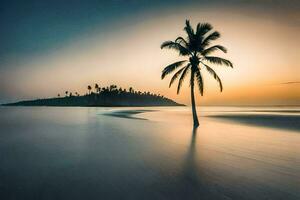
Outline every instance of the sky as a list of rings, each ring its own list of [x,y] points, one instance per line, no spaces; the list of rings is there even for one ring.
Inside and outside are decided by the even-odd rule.
[[[85,94],[87,86],[97,83],[101,86],[116,84],[124,88],[132,87],[137,90],[148,91],[161,94],[183,104],[190,104],[190,98],[188,80],[184,85],[180,94],[176,95],[176,87],[168,87],[170,78],[160,79],[161,72],[164,66],[181,59],[176,52],[169,50],[161,50],[160,45],[163,41],[173,40],[178,36],[185,36],[183,29],[185,20],[189,19],[194,27],[199,22],[210,22],[221,34],[221,38],[214,44],[221,44],[227,47],[229,53],[220,55],[232,61],[234,65],[233,69],[220,66],[213,66],[222,80],[224,88],[223,93],[219,92],[217,82],[208,74],[204,72],[204,96],[196,95],[196,101],[198,105],[300,105],[300,12],[300,2],[296,0],[279,1],[275,0],[230,0],[226,1],[216,0],[193,1],[157,0],[115,0],[107,1],[97,0],[51,1],[41,0],[11,1],[0,1],[0,103],[11,102],[26,99],[53,97],[68,91]]]

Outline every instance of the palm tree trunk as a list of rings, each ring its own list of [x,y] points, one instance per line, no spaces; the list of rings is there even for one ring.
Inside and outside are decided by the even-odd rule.
[[[193,118],[194,128],[197,128],[199,125],[198,117],[197,114],[195,102],[194,89],[194,75],[195,74],[191,73],[192,74],[191,81],[191,96],[192,110]]]

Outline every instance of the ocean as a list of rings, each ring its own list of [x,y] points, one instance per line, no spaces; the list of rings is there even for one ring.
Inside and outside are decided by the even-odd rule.
[[[233,199],[244,200],[276,199],[293,200],[300,199],[300,107],[197,107],[200,125],[196,131],[192,129],[191,107],[148,107],[126,108],[76,107],[0,107],[0,199],[104,199],[217,199]]]

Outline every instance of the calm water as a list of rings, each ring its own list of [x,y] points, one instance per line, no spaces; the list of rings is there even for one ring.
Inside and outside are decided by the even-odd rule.
[[[143,199],[256,199],[300,199],[300,108],[287,108],[205,107],[198,108],[200,125],[197,131],[193,133],[189,107],[158,108],[90,108],[0,107],[0,199]]]

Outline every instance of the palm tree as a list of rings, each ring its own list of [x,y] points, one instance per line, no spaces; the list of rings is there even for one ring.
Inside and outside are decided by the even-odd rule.
[[[130,93],[134,93],[134,91],[132,87],[130,87],[129,90]]]
[[[68,95],[68,91],[65,91],[66,97]]]
[[[109,90],[110,91],[114,91],[117,87],[117,85],[110,85]]]
[[[96,82],[95,87],[95,92],[98,93],[99,93],[99,86]]]
[[[194,128],[197,128],[199,125],[195,104],[194,87],[195,81],[198,86],[201,96],[203,96],[204,85],[203,84],[203,75],[201,70],[205,68],[214,78],[219,84],[220,90],[222,93],[223,88],[221,80],[217,74],[208,64],[223,65],[233,67],[233,64],[229,60],[219,57],[211,56],[212,53],[219,50],[225,53],[228,51],[224,46],[218,45],[211,45],[211,42],[219,38],[220,38],[220,32],[214,31],[212,25],[208,23],[198,23],[195,31],[191,26],[189,20],[186,20],[184,30],[188,36],[186,38],[180,37],[176,38],[175,41],[166,41],[161,44],[161,49],[166,48],[176,50],[179,54],[187,59],[176,62],[165,67],[162,72],[161,78],[164,79],[166,75],[171,73],[178,69],[179,69],[173,76],[169,84],[169,88],[173,84],[176,79],[179,78],[177,89],[177,94],[179,94],[182,84],[186,76],[190,71],[190,77],[191,99]]]
[[[89,94],[91,94],[91,90],[92,88],[89,84],[87,88],[89,90]]]

